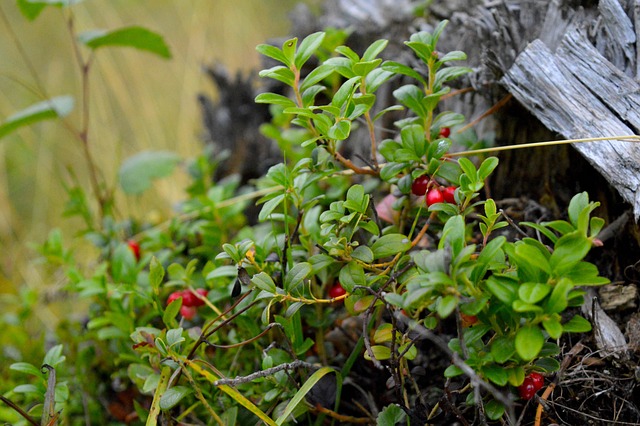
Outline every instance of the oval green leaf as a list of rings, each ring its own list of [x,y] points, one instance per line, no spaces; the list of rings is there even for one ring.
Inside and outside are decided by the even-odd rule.
[[[123,163],[119,171],[119,178],[120,184],[125,193],[130,194],[140,194],[149,188],[154,179],[166,177],[172,174],[180,159],[177,154],[166,151],[144,151],[126,159]]]
[[[32,105],[8,117],[0,126],[0,138],[4,137],[19,128],[40,121],[64,117],[68,115],[73,109],[74,101],[73,96],[65,95],[52,98]]]
[[[542,331],[536,326],[527,326],[520,329],[516,334],[515,343],[516,350],[519,356],[525,361],[529,361],[535,358],[540,352],[544,343],[544,337]]]
[[[171,58],[171,53],[162,36],[148,29],[138,26],[133,26],[112,30],[94,30],[85,32],[78,35],[79,40],[89,48],[94,49],[111,46],[118,47],[131,47],[140,50],[148,51],[164,58]]]
[[[371,248],[376,259],[382,258],[404,252],[411,248],[411,241],[405,236],[401,234],[388,234],[378,239],[371,247]]]

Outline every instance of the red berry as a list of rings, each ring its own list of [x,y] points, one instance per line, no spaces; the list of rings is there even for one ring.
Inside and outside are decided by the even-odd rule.
[[[430,180],[430,178],[426,175],[421,175],[414,180],[411,187],[411,190],[414,195],[421,196],[426,194]]]
[[[336,298],[346,294],[346,290],[343,288],[339,282],[336,282],[329,290],[328,294],[331,299]]]
[[[536,391],[540,389],[544,386],[544,377],[540,374],[536,372],[532,372],[528,377],[529,377],[534,385]]]
[[[183,302],[182,305],[184,306],[193,307],[200,306],[198,305],[203,303],[189,290],[183,290],[182,293]]]
[[[136,261],[140,261],[140,246],[138,242],[134,240],[127,240],[127,245],[134,255]]]
[[[526,377],[523,382],[518,388],[519,395],[522,399],[529,400],[533,397],[536,392],[536,388],[534,382],[530,377]]]
[[[460,313],[462,327],[468,327],[474,325],[478,322],[478,320],[477,316],[473,315],[469,315],[462,313]]]
[[[179,298],[183,297],[182,293],[181,291],[177,291],[172,293],[171,293],[168,298],[166,304],[168,305],[175,300],[176,300]],[[184,303],[184,298],[183,301]]]
[[[445,138],[449,137],[451,132],[449,127],[444,127],[440,129],[439,136]]]
[[[452,204],[456,204],[455,195],[454,195],[457,188],[454,186],[448,186],[442,190],[442,194],[445,202]]]
[[[192,306],[199,307],[197,306],[202,306],[206,303],[194,295],[188,290],[184,291],[188,293],[194,298]],[[208,293],[209,292],[205,289],[201,288],[195,290],[197,294],[198,294],[202,297],[206,298]]]
[[[194,318],[197,312],[197,308],[192,306],[185,306],[183,305],[180,309],[180,313],[186,320],[190,320]]]
[[[436,188],[433,188],[427,192],[426,197],[426,202],[427,206],[430,206],[437,203],[441,203],[444,202],[444,198],[443,194],[440,190]]]

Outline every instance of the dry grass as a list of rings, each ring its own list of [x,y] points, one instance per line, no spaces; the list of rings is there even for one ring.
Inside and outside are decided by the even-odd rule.
[[[260,0],[233,2],[219,0],[192,2],[164,0],[111,0],[107,1],[88,1],[74,7],[77,29],[114,28],[130,25],[141,25],[163,34],[173,53],[173,60],[167,61],[149,54],[129,49],[103,49],[97,54],[91,79],[91,141],[94,154],[107,181],[114,185],[119,164],[127,157],[144,149],[169,149],[187,158],[199,152],[200,117],[195,98],[198,91],[212,92],[214,88],[201,72],[200,65],[220,60],[232,70],[253,68],[259,63],[254,46],[270,37],[285,35],[288,29],[287,11],[297,2],[293,0]],[[70,236],[78,223],[61,217],[66,197],[61,183],[68,180],[67,167],[72,168],[84,183],[88,181],[86,169],[78,142],[57,122],[45,122],[19,131],[0,142],[0,292],[12,291],[20,285],[38,286],[51,281],[51,277],[43,276],[29,262],[35,256],[28,243],[41,243],[52,227],[61,227]],[[29,23],[20,15],[14,3],[2,3],[2,8],[49,96],[72,94],[78,99],[80,94],[79,77],[62,11],[55,8],[48,9],[34,22]],[[6,25],[0,25],[0,121],[14,112],[43,99]],[[140,197],[119,197],[120,213],[142,218],[151,213],[164,217],[180,198],[186,181],[185,175],[179,172],[171,178],[157,183],[152,190]],[[68,119],[77,126],[80,117],[77,108]]]

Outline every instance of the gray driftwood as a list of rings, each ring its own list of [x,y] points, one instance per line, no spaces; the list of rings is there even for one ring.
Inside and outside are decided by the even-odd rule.
[[[533,41],[519,56],[502,80],[505,87],[547,127],[570,139],[636,134],[640,126],[640,87],[637,82],[607,60],[589,41],[584,30],[573,29],[567,33],[555,54],[540,40]],[[606,142],[576,144],[575,148],[617,189],[626,201],[633,205],[636,221],[640,216],[640,146],[630,142]]]

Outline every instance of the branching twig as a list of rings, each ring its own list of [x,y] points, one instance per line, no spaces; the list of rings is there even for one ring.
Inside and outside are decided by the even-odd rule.
[[[509,422],[513,422],[515,415],[514,405],[511,399],[505,394],[491,384],[481,379],[471,367],[462,360],[458,353],[452,351],[444,341],[437,335],[417,322],[410,319],[397,312],[394,314],[398,320],[405,323],[410,329],[418,334],[421,338],[426,339],[435,344],[438,348],[451,357],[453,364],[457,366],[470,380],[474,387],[481,387],[488,391],[495,399],[504,405]]]
[[[214,386],[226,385],[234,387],[242,384],[247,383],[259,378],[274,375],[274,374],[284,370],[292,370],[300,367],[304,367],[312,369],[319,369],[320,367],[304,361],[297,360],[290,363],[281,364],[277,366],[263,370],[244,376],[238,376],[233,379],[222,379],[212,382]]]

